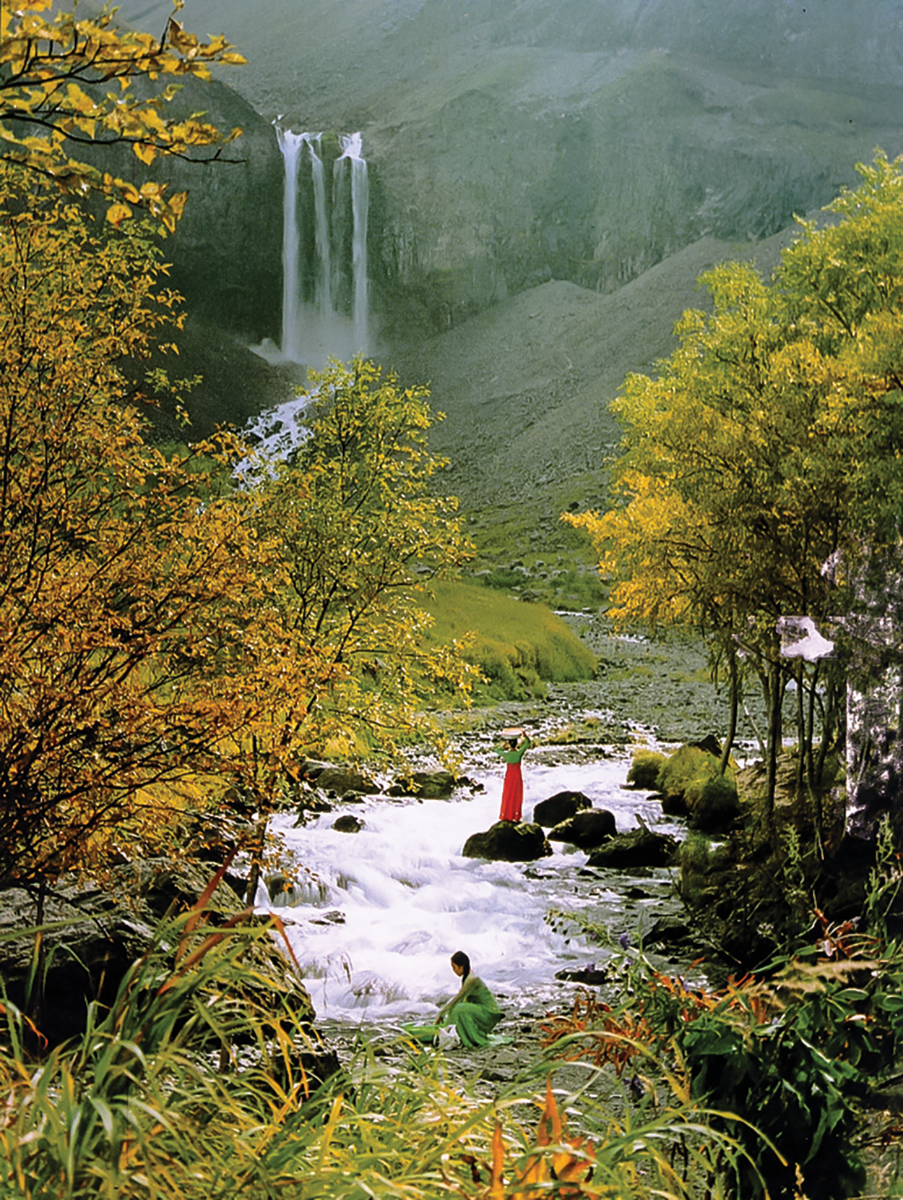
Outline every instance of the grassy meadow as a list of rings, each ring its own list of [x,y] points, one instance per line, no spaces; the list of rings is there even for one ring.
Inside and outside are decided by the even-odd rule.
[[[461,581],[447,581],[435,584],[425,606],[435,619],[429,637],[437,644],[469,639],[465,655],[481,672],[483,680],[475,686],[475,700],[483,702],[544,697],[546,683],[592,679],[596,657],[576,636],[562,619],[543,605],[524,602],[494,588]]]

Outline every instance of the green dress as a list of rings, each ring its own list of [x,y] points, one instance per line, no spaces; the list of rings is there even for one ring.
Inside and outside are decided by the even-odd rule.
[[[489,1045],[489,1035],[502,1018],[503,1014],[495,998],[483,982],[477,976],[469,976],[462,995],[455,997],[437,1019],[437,1025],[453,1024],[463,1045],[468,1047]]]

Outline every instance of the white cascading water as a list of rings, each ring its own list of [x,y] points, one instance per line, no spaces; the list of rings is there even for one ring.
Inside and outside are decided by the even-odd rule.
[[[350,363],[355,354],[371,353],[367,253],[369,186],[360,133],[339,136],[340,154],[334,159],[331,178],[326,175],[323,133],[294,133],[276,125],[277,139],[284,161],[282,269],[283,275],[281,346],[277,347],[268,339],[250,348],[271,363],[296,363],[323,370],[330,358]],[[310,214],[314,229],[303,228],[304,213]],[[343,182],[346,172],[351,176],[347,185]]]
[[[301,151],[307,135],[285,131],[277,126],[277,140],[284,159],[283,238],[282,357],[295,362],[299,351],[296,341],[300,328],[299,231],[297,219],[297,193]]]
[[[327,204],[325,174],[322,160],[319,152],[322,134],[303,134],[302,136],[308,146],[310,157],[315,213],[315,242],[318,264],[316,296],[320,318],[328,327],[331,323],[333,315],[330,228]]]
[[[362,138],[360,132],[342,137],[342,156],[335,161],[337,169],[344,160],[349,161],[351,173],[351,197],[353,222],[352,241],[353,307],[355,347],[365,352],[369,340],[368,321],[368,291],[367,242],[369,206],[369,185],[366,161],[362,157]]]
[[[594,907],[617,933],[626,928],[636,940],[638,925],[651,923],[653,912],[624,898],[624,890],[637,880],[618,874],[611,883],[579,874],[588,856],[556,843],[554,856],[528,865],[465,859],[460,852],[467,837],[497,821],[502,779],[500,768],[470,772],[486,789],[466,799],[416,801],[381,798],[341,806],[364,822],[359,833],[342,833],[332,828],[337,812],[322,814],[297,828],[289,815],[274,818],[272,831],[282,837],[296,864],[296,889],[289,895],[275,895],[272,905],[262,886],[257,904],[282,916],[319,1018],[376,1025],[435,1014],[435,1004],[457,988],[448,957],[459,948],[470,955],[474,968],[511,1012],[520,1003],[558,995],[554,972],[604,957],[605,952],[576,940],[568,942],[543,919],[554,906]],[[623,786],[630,760],[625,757],[575,765],[525,765],[525,819],[537,801],[564,789],[581,790],[599,807],[611,810],[621,831],[635,827],[638,812],[650,827],[677,832],[663,820],[660,806],[645,794]],[[664,871],[656,882],[644,876],[642,886],[667,893]]]

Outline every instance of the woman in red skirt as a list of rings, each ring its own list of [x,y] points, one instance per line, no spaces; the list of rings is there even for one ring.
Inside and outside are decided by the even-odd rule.
[[[530,740],[522,728],[503,730],[501,736],[503,741],[495,750],[507,764],[506,773],[503,786],[500,821],[520,822],[522,813],[523,795],[523,784],[521,761],[525,752],[531,745]]]

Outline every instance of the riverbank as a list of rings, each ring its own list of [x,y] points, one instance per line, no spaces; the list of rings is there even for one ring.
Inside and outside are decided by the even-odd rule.
[[[702,641],[682,633],[641,634],[617,631],[602,611],[560,611],[559,615],[597,658],[596,675],[589,681],[547,684],[546,698],[496,704],[440,716],[441,721],[455,738],[472,731],[488,731],[527,721],[538,723],[560,744],[628,746],[652,742],[663,745],[676,745],[712,734],[721,739],[728,724],[728,690],[713,683]],[[756,751],[758,731],[764,730],[765,716],[760,696],[749,694],[737,737],[738,746]]]

